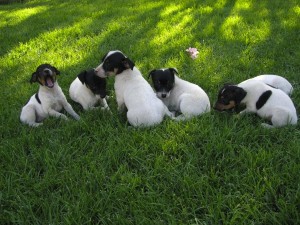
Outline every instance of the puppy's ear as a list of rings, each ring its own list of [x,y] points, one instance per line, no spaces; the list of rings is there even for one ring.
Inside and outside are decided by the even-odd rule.
[[[243,88],[238,88],[236,89],[235,90],[235,99],[236,103],[241,104],[239,103],[243,100],[247,93]]]
[[[172,73],[175,75],[175,74],[179,75],[178,72],[176,68],[169,68],[169,69],[171,72]]]
[[[83,71],[77,76],[82,83],[83,85],[85,82],[85,80],[87,71]]]
[[[31,84],[35,82],[37,82],[37,73],[35,72],[33,73],[32,74],[32,78],[31,76],[30,82]]]
[[[56,74],[56,75],[60,75],[60,72],[56,67],[52,66],[53,69]]]
[[[156,71],[156,69],[155,69],[151,71],[148,76],[148,80],[149,79],[151,75],[152,78],[152,76]]]
[[[133,68],[135,65],[129,58],[126,58],[122,59],[122,63],[123,65],[126,69],[130,69],[133,70]]]

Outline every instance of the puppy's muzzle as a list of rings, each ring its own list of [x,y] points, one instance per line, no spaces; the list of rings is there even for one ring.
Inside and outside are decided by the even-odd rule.
[[[55,72],[54,72],[51,70],[47,68],[45,69],[39,74],[38,79],[40,83],[41,84],[49,88],[53,88],[54,86],[54,84],[56,79],[55,75],[56,76]]]
[[[107,76],[107,75],[104,70],[103,67],[103,63],[101,64],[96,68],[95,69],[95,74],[100,77],[102,78],[106,78]]]
[[[219,102],[216,102],[214,106],[213,105],[213,109],[217,110],[218,111],[229,111],[233,109],[234,109],[235,105],[236,106],[235,102],[231,100],[228,104],[223,104]]]
[[[162,92],[157,92],[157,96],[160,98],[165,98],[169,97],[170,93],[165,91],[160,91]]]

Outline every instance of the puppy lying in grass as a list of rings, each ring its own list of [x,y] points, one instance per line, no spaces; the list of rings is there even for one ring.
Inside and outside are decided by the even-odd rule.
[[[291,99],[286,93],[279,89],[273,88],[261,81],[251,79],[241,83],[237,85],[224,85],[219,92],[217,101],[213,108],[219,111],[230,110],[242,104],[243,104],[247,107],[239,114],[250,113],[255,113],[262,118],[270,121],[272,125],[265,123],[261,125],[267,128],[280,127],[290,124],[293,125],[297,125],[297,116],[295,107]]]
[[[157,95],[164,103],[168,108],[171,112],[172,111],[183,113],[175,118],[175,120],[184,120],[210,111],[210,102],[208,97],[204,90],[197,85],[181,79],[177,76],[178,72],[175,68],[170,68],[166,69],[158,69],[152,70],[149,74],[149,78],[151,75],[153,86]]]
[[[167,108],[160,99],[157,98],[149,83],[145,80],[140,71],[136,68],[134,63],[126,56],[122,52],[117,50],[108,52],[103,58],[99,66],[95,69],[96,73],[99,77],[115,76],[115,81],[114,85],[119,112],[127,109],[127,119],[132,126],[141,127],[153,126],[162,122],[165,115],[172,117],[172,113]]]
[[[89,70],[81,72],[77,77],[71,84],[69,90],[69,94],[72,100],[78,103],[82,106],[84,110],[95,109],[100,108],[95,106],[98,102],[102,105],[101,109],[105,109],[109,110],[109,108],[106,99],[106,79],[101,77],[97,76],[94,69]]]
[[[60,87],[57,82],[56,78],[60,73],[57,69],[49,64],[43,64],[38,66],[35,72],[33,73],[30,81],[31,83],[38,82],[40,86],[38,92],[32,96],[26,105],[22,109],[20,117],[20,121],[30,126],[35,127],[42,125],[42,121],[49,116],[58,117],[65,119],[67,119],[66,115],[59,112],[64,108],[74,119],[79,120],[80,118],[78,114],[73,110],[72,106],[68,103],[66,98]]]

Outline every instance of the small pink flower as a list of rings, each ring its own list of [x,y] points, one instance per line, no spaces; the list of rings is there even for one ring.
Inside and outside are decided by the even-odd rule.
[[[192,59],[196,59],[197,58],[199,53],[197,49],[197,48],[188,47],[190,48],[186,49],[186,53],[187,51]]]

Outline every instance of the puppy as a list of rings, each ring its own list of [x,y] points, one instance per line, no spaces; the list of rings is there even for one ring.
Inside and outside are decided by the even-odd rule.
[[[183,113],[175,118],[177,120],[182,120],[190,118],[210,111],[210,102],[208,97],[206,93],[197,85],[181,79],[177,75],[179,74],[175,68],[167,68],[169,69],[164,69],[152,70],[149,74],[149,78],[151,75],[153,85],[157,95],[164,103],[170,111],[174,111]]]
[[[109,109],[108,105],[105,98],[106,96],[106,80],[105,78],[101,78],[97,76],[94,69],[90,69],[92,70],[81,72],[74,81],[70,84],[69,94],[72,100],[81,104],[84,110],[95,109],[100,107],[94,107],[99,101],[102,106],[101,109]]]
[[[119,112],[127,108],[127,118],[130,124],[135,127],[141,127],[152,126],[161,123],[165,115],[172,117],[172,113],[167,108],[160,99],[158,99],[150,85],[143,77],[140,71],[136,68],[134,63],[126,56],[122,52],[117,50],[108,52],[102,59],[101,64],[95,69],[96,73],[99,77],[115,76],[115,81],[114,85]]]
[[[269,128],[277,127],[281,127],[290,124],[294,125],[297,124],[297,117],[296,110],[292,101],[289,96],[282,91],[282,90],[271,87],[260,81],[254,80],[248,80],[238,85],[225,85],[219,92],[217,101],[214,107],[215,109],[220,111],[233,109],[235,107],[243,103],[247,107],[239,114],[250,113],[255,113],[262,118],[266,119],[271,121],[272,125],[262,123],[263,126]]]
[[[273,87],[281,90],[287,94],[287,95],[291,95],[293,90],[293,88],[289,81],[283,77],[282,76],[265,74],[266,75],[260,75],[250,79],[249,79],[245,81],[252,80],[256,80],[264,82],[264,83]]]
[[[30,81],[31,83],[38,82],[40,86],[38,92],[32,96],[26,105],[22,109],[20,117],[20,121],[30,126],[35,127],[42,125],[41,121],[42,121],[49,116],[60,117],[67,120],[67,117],[59,112],[64,108],[74,119],[79,120],[80,118],[78,114],[73,110],[71,105],[68,103],[66,98],[58,84],[55,77],[61,73],[54,67],[48,64],[43,64],[38,66],[35,72],[33,73]]]

